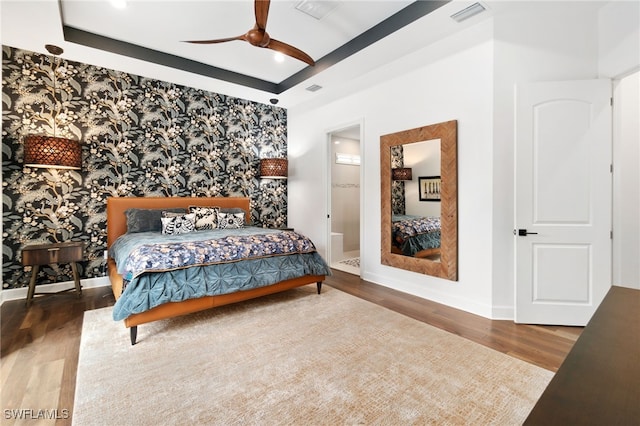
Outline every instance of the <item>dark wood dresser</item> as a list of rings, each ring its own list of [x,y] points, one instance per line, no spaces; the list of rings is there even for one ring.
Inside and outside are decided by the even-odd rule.
[[[640,290],[613,286],[609,291],[602,303],[579,337],[574,346],[525,421],[524,425],[640,425]]]

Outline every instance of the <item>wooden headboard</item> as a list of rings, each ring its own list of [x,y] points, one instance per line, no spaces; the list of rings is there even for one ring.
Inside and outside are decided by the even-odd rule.
[[[245,197],[109,197],[107,200],[107,248],[109,248],[116,239],[127,232],[127,228],[125,211],[130,208],[157,209],[196,206],[203,206],[229,208],[237,207],[245,210],[245,223],[249,223],[251,218],[250,207],[250,199]]]

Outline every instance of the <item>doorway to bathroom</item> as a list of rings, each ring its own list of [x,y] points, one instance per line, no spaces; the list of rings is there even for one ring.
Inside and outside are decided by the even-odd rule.
[[[360,276],[360,253],[361,219],[360,207],[361,191],[361,124],[354,124],[347,127],[332,131],[328,135],[330,159],[330,231],[329,256],[331,268],[354,274]]]

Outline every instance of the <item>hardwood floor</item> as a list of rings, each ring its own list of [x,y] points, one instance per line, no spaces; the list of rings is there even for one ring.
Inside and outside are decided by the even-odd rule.
[[[70,425],[74,400],[75,384],[83,317],[83,311],[112,306],[115,302],[110,287],[83,289],[82,298],[78,299],[74,293],[63,293],[35,299],[31,307],[27,308],[24,300],[5,302],[1,308],[0,385],[3,424],[41,423],[31,420],[44,417],[58,419],[55,423],[61,425]],[[14,422],[15,418],[21,416],[23,420]],[[53,421],[47,421],[46,424],[53,424]]]
[[[512,321],[491,320],[385,287],[364,281],[356,276],[333,269],[333,276],[327,277],[325,283],[333,287],[403,314],[507,354],[555,372],[557,370],[579,336],[584,327],[545,326],[516,324]]]
[[[82,299],[77,299],[73,293],[63,293],[38,299],[28,309],[23,300],[3,303],[1,311],[1,350],[0,382],[3,424],[20,424],[14,419],[17,415],[36,417],[49,416],[57,419],[55,425],[71,425],[80,339],[84,311],[111,306],[115,303],[110,287],[84,289]],[[494,321],[361,280],[355,275],[333,270],[333,275],[327,278],[325,284],[460,336],[552,371],[556,371],[580,334],[582,327],[517,325],[510,321]]]

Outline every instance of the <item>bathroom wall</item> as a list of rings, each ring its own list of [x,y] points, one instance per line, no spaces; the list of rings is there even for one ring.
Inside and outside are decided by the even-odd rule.
[[[341,153],[356,156],[360,155],[359,141],[345,138],[332,136],[331,177],[331,218],[332,232],[343,233],[343,252],[359,250],[360,234],[360,208],[359,204],[360,192],[360,165],[336,164],[336,154]]]

